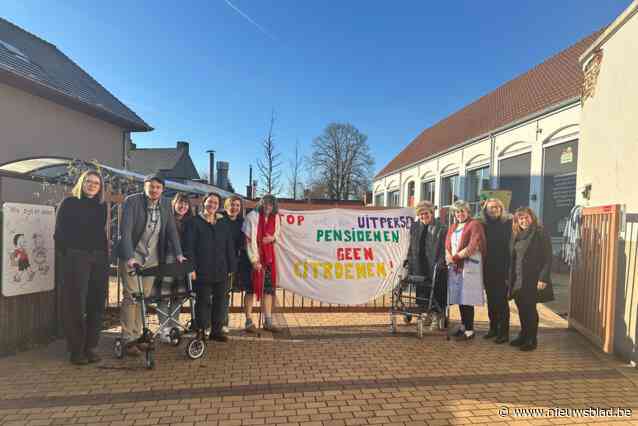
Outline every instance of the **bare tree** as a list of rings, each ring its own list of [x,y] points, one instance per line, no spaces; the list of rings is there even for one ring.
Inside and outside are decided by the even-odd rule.
[[[294,156],[289,162],[290,169],[289,182],[289,195],[295,200],[299,198],[303,197],[304,187],[301,176],[301,170],[303,163],[303,158],[299,151],[299,144],[298,139],[295,144]]]
[[[367,143],[367,136],[348,123],[332,123],[326,127],[323,134],[313,140],[313,151],[311,155],[311,165],[314,175],[313,182],[316,187],[324,187],[328,198],[339,200],[346,200],[360,197],[369,188],[372,178],[374,162]]]
[[[280,186],[279,182],[281,175],[280,166],[281,168],[280,153],[276,152],[275,147],[273,130],[275,119],[274,109],[271,114],[271,118],[268,133],[262,144],[264,155],[263,159],[257,159],[257,168],[262,180],[262,193],[277,195],[280,190]]]

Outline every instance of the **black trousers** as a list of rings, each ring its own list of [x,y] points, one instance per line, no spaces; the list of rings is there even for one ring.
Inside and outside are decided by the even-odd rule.
[[[447,284],[447,280],[441,280],[437,279],[437,281],[434,285],[433,300],[432,307],[438,306],[440,309],[440,313],[444,313],[447,302],[446,298]],[[428,306],[426,302],[430,295],[430,289],[433,284],[430,280],[416,286],[415,296],[417,297],[416,303],[418,306],[424,308]]]
[[[232,273],[234,274],[229,274],[229,278],[226,284],[227,290],[226,288],[225,296],[227,300],[226,303],[226,308],[224,316],[223,324],[221,325],[228,327],[229,323],[229,310],[231,294],[232,287],[233,281],[238,279],[237,273]],[[211,310],[211,322],[214,323],[216,319],[214,318],[215,314],[214,310]],[[213,305],[215,303],[213,299]],[[213,294],[213,298],[215,297]]]
[[[539,318],[535,298],[535,292],[532,296],[520,294],[522,293],[518,291],[514,298],[519,313],[519,317],[521,326],[521,337],[523,337],[525,341],[532,343],[536,343],[537,338]]]
[[[196,295],[195,314],[195,324],[198,329],[206,329],[211,326],[212,320],[211,334],[216,335],[221,334],[221,329],[224,324],[225,316],[228,309],[227,284],[226,281],[218,282],[203,281],[197,280],[194,285]]]
[[[462,323],[466,331],[472,331],[474,324],[474,305],[459,305],[459,309]]]
[[[485,287],[487,298],[489,326],[490,331],[496,332],[499,337],[509,337],[509,331],[510,313],[505,282],[487,282],[486,280]]]
[[[80,354],[97,347],[102,326],[102,320],[105,306],[108,280],[108,260],[105,251],[95,251],[91,252],[79,250],[68,249],[63,257],[63,288],[64,306],[63,321],[68,350],[75,354]]]

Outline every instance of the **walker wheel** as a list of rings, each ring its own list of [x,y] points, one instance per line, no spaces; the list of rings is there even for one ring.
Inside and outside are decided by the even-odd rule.
[[[179,346],[179,345],[181,341],[181,335],[180,330],[174,327],[170,330],[169,335],[171,345],[175,346]]]
[[[410,314],[406,314],[404,317],[404,322],[407,324],[411,323],[412,319],[412,315]]]
[[[153,369],[155,368],[154,351],[152,350],[147,350],[145,353],[145,367],[148,369]]]
[[[124,351],[122,339],[118,338],[115,341],[113,349],[114,354],[117,359],[122,359],[124,356]]]
[[[189,358],[193,360],[199,359],[204,355],[206,348],[205,342],[202,339],[196,338],[190,340],[186,347],[186,352]]]

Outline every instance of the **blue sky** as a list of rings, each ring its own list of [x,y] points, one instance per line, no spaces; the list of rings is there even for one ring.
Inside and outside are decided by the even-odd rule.
[[[350,122],[368,136],[377,172],[424,129],[608,23],[630,4],[629,0],[448,1],[268,1],[264,0],[154,1],[11,1],[3,0],[1,16],[56,45],[156,129],[152,133],[134,133],[133,139],[140,147],[171,147],[178,140],[188,140],[198,170],[207,170],[207,149],[216,149],[218,160],[230,161],[230,177],[237,191],[244,192],[248,179],[248,166],[261,156],[260,143],[266,134],[272,108],[276,111],[275,142],[286,163],[297,139],[304,154],[309,154],[311,141],[331,122]]]

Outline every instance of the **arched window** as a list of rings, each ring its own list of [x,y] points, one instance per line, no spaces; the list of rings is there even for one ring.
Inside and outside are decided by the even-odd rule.
[[[412,181],[408,183],[407,188],[407,207],[414,207],[415,195],[415,183],[416,182]]]

